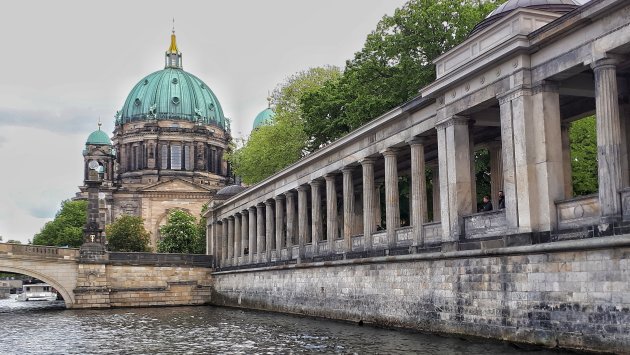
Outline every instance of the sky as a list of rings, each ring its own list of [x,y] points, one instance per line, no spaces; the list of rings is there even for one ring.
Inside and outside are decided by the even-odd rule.
[[[231,118],[233,135],[241,137],[249,134],[254,117],[267,106],[267,93],[292,74],[315,66],[334,65],[341,67],[362,47],[367,35],[385,14],[392,14],[406,0],[322,0],[126,1],[13,1],[4,3],[0,16],[0,119],[0,237],[27,242],[53,217],[63,200],[73,197],[82,183],[83,150],[86,137],[96,128],[100,116],[105,132],[112,133],[113,116],[122,106],[131,88],[147,74],[163,68],[164,53],[169,46],[173,17],[184,69],[202,79],[217,96],[227,117]]]

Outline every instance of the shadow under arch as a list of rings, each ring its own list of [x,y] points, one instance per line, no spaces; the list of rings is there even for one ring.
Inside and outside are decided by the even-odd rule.
[[[45,275],[33,270],[11,267],[4,266],[0,266],[0,272],[7,272],[21,274],[33,277],[38,279],[54,287],[61,295],[64,301],[66,308],[71,308],[74,302],[74,298],[73,298],[71,293],[55,280],[46,275]]]

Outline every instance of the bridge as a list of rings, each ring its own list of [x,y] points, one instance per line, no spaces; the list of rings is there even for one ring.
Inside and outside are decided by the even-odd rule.
[[[0,272],[9,272],[31,276],[47,283],[54,287],[64,299],[67,308],[98,308],[140,306],[188,305],[208,303],[210,299],[211,277],[209,268],[212,258],[205,255],[136,253],[106,253],[101,260],[82,260],[78,249],[0,243]]]

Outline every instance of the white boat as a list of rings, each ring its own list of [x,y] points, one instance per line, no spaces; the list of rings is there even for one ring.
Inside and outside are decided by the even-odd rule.
[[[22,286],[22,293],[17,296],[16,301],[55,301],[57,298],[57,292],[50,285],[46,284],[28,284]]]

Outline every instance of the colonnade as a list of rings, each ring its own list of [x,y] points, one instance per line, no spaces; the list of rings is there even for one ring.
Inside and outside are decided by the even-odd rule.
[[[346,158],[333,170],[319,169],[320,173],[301,174],[293,172],[291,176],[309,176],[310,180],[289,180],[291,188],[280,188],[275,196],[266,193],[263,199],[248,198],[256,203],[224,216],[220,206],[210,224],[210,253],[215,255],[221,266],[231,266],[303,259],[334,259],[358,252],[365,256],[385,255],[401,248],[416,253],[428,246],[451,250],[468,237],[466,228],[484,231],[492,226],[495,234],[488,236],[519,235],[535,232],[554,232],[558,227],[558,203],[571,197],[568,130],[561,117],[559,86],[557,82],[543,81],[532,84],[520,77],[521,83],[496,95],[499,111],[497,136],[488,140],[476,142],[473,132],[486,129],[469,116],[457,114],[446,115],[446,108],[437,108],[435,125],[422,133],[409,136],[398,134],[401,139],[375,153],[353,155],[355,160]],[[628,176],[627,148],[622,139],[616,75],[616,60],[605,59],[594,62],[599,176],[599,206],[602,221],[620,221],[622,212],[620,193]],[[474,160],[475,148],[488,148],[490,161],[491,193],[495,209],[490,217],[477,216]],[[399,181],[400,157],[405,157],[403,174],[409,177],[410,196],[409,225],[401,228]],[[431,168],[433,223],[428,223],[427,183],[425,172],[427,167]],[[380,231],[381,209],[379,182],[384,184],[384,229]],[[498,191],[505,191],[505,209],[498,210]]]

